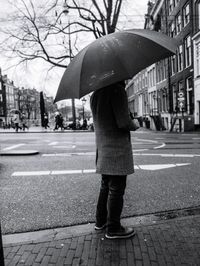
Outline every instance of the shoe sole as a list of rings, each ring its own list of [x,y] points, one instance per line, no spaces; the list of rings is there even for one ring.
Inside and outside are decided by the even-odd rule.
[[[126,239],[134,236],[135,234],[135,232],[131,232],[133,233],[127,235],[123,235],[119,236],[121,235],[117,236],[117,235],[112,236],[105,234],[105,237],[108,239]]]
[[[106,228],[106,225],[105,225],[101,227],[96,227],[95,225],[94,229],[97,231],[98,231],[102,230]]]

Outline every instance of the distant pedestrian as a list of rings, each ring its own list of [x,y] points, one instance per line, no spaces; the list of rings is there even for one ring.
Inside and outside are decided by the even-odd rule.
[[[86,130],[88,126],[86,118],[85,120],[84,118],[83,123],[81,129],[84,130]]]
[[[125,192],[127,176],[134,172],[132,149],[131,142],[130,131],[135,131],[138,127],[132,120],[128,108],[128,102],[124,82],[120,82],[98,90],[93,93],[91,97],[91,107],[96,138],[96,172],[102,174],[101,185],[96,212],[96,219],[95,230],[101,230],[106,227],[106,232],[105,237],[109,239],[128,238],[134,235],[135,233],[134,229],[130,227],[123,227],[120,222],[120,219],[123,207],[123,197]]]
[[[59,126],[61,129],[62,131],[64,128],[63,122],[64,120],[62,115],[60,112],[59,117],[59,123],[58,121]]]
[[[45,129],[49,128],[49,121],[48,116],[45,112],[44,117],[44,127]]]
[[[13,119],[15,130],[17,133],[19,129],[23,129],[19,126],[20,122],[20,116],[18,111],[15,111],[13,118]]]
[[[26,128],[28,131],[27,120],[25,114],[22,114],[21,118],[22,128],[24,132],[25,130]]]
[[[60,113],[56,113],[55,120],[55,125],[54,130],[58,130],[60,127],[62,131],[63,128],[64,130],[63,119],[62,114]]]

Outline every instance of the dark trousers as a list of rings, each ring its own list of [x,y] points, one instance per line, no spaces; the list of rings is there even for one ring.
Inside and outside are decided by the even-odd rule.
[[[106,223],[107,225],[107,231],[109,232],[113,232],[117,231],[120,227],[121,226],[120,221],[120,219],[123,207],[123,198],[126,186],[126,182],[127,176],[120,176],[102,175],[101,186],[97,205],[96,216],[96,221],[98,225],[102,225]]]

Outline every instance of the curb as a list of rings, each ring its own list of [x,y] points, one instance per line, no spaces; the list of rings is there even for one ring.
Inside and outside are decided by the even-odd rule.
[[[93,233],[99,233],[94,228],[94,223],[86,223],[88,224],[75,225],[64,227],[49,229],[42,230],[30,232],[11,234],[2,236],[3,240],[3,246],[6,247],[24,244],[29,244],[40,243],[65,239],[73,237],[85,235]],[[198,215],[190,215],[182,217],[177,217],[172,219],[164,220],[153,220],[146,217],[143,220],[143,217],[137,217],[123,218],[121,223],[125,226],[137,227],[146,226],[156,226],[159,224],[165,224],[170,223],[181,220],[185,220],[192,219],[195,217],[200,217],[199,213]]]

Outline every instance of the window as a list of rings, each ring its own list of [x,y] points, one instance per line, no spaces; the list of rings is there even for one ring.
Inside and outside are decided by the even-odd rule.
[[[178,82],[178,90],[179,92],[183,92],[184,91],[183,80],[182,80]]]
[[[200,29],[200,0],[196,2],[196,11],[195,9],[196,13],[196,28],[199,29]]]
[[[180,0],[174,0],[174,6],[175,8]]]
[[[184,27],[188,24],[190,20],[190,18],[189,14],[190,16],[189,11],[189,2],[188,5],[187,3],[183,9],[183,25]]]
[[[176,86],[174,83],[172,86],[173,101],[173,111],[176,112],[177,110],[177,93]]]
[[[175,24],[173,21],[170,27],[170,36],[173,37],[176,35],[176,30],[175,32],[176,28],[175,30]]]
[[[173,8],[173,0],[169,0],[169,14],[172,12]]]
[[[175,20],[176,24],[176,34],[180,33],[182,27],[180,26],[182,26],[181,21],[181,17],[180,13],[176,16]]]
[[[178,61],[178,72],[182,71],[183,69],[183,48],[181,44],[178,49],[178,53],[177,57]]]
[[[3,98],[1,93],[0,96],[0,102],[3,102]]]
[[[185,40],[184,45],[185,43],[185,67],[187,67],[191,65],[191,60],[192,60],[191,56],[192,58],[191,51],[191,36],[188,36]]]
[[[195,49],[196,57],[196,65],[195,69],[196,71],[195,76],[200,76],[200,42],[196,43]]]
[[[186,97],[187,101],[187,113],[191,115],[194,113],[194,96],[193,92],[192,77],[190,77],[186,79],[186,94],[187,92],[186,96],[187,98]]]
[[[171,58],[171,72],[173,76],[176,72],[176,57],[174,54]]]

